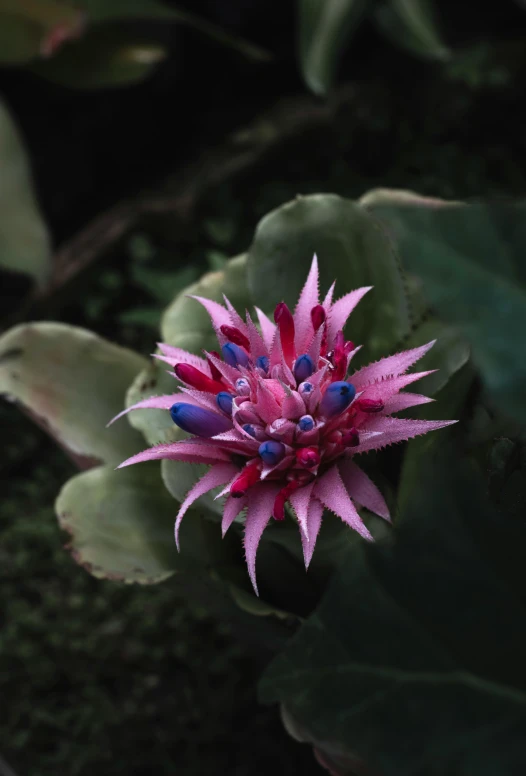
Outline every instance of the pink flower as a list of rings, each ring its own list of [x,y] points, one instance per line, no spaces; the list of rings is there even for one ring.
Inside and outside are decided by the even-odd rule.
[[[162,359],[170,364],[182,385],[179,393],[146,399],[128,409],[157,408],[169,410],[175,423],[193,435],[190,439],[147,449],[122,463],[121,467],[151,459],[168,459],[209,464],[211,469],[188,491],[175,522],[176,544],[182,518],[198,497],[219,486],[224,486],[223,536],[240,512],[246,510],[244,542],[249,575],[257,594],[255,563],[257,547],[269,519],[284,520],[286,503],[290,504],[298,521],[306,567],[310,564],[325,507],[365,538],[372,539],[357,510],[356,503],[389,521],[389,512],[381,492],[355,462],[355,456],[450,425],[456,421],[429,421],[395,418],[392,413],[431,401],[428,397],[399,391],[430,372],[405,374],[409,368],[431,348],[434,342],[382,359],[347,376],[352,360],[360,348],[344,338],[343,329],[352,310],[370,288],[360,288],[333,302],[334,283],[321,304],[319,298],[316,256],[293,315],[284,303],[277,304],[273,322],[256,307],[260,330],[247,312],[245,321],[225,297],[225,306],[204,298],[195,297],[209,313],[223,353],[205,353],[205,359],[161,343]]]

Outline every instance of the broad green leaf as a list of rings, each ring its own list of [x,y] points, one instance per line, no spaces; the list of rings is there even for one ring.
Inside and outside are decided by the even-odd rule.
[[[395,347],[410,332],[410,319],[402,275],[389,243],[368,213],[351,201],[331,194],[318,194],[298,198],[272,211],[259,222],[248,256],[248,284],[255,302],[267,312],[271,312],[279,301],[283,300],[293,307],[307,276],[313,254],[317,253],[320,264],[321,288],[323,294],[333,281],[337,281],[335,298],[361,286],[375,286],[353,312],[348,330],[354,342],[363,343],[366,358],[371,360]]]
[[[163,362],[155,360],[137,375],[126,393],[125,407],[129,407],[144,399],[159,395],[176,393],[178,384],[174,376],[168,374],[169,366]],[[166,410],[150,409],[139,409],[129,412],[127,418],[132,427],[143,434],[149,445],[164,444],[176,441],[181,438],[182,431],[172,422],[170,415]],[[127,423],[124,419],[117,423]]]
[[[43,322],[20,325],[10,330],[0,338],[0,392],[16,402],[82,465],[95,461],[116,464],[143,447],[141,436],[125,422],[106,428],[107,423],[123,408],[126,389],[132,378],[147,362],[134,352],[111,343],[86,330],[64,324]]]
[[[332,85],[339,56],[367,11],[370,4],[369,0],[300,0],[298,5],[299,27],[299,59],[304,80],[314,93],[320,95],[325,94]]]
[[[523,561],[513,581],[502,562],[508,542],[506,532],[510,530],[516,547],[514,561],[526,551],[526,523],[510,514],[497,513],[488,503],[483,480],[470,466],[457,459],[453,449],[442,447],[421,460],[420,478],[393,541],[354,544],[327,591],[319,607],[268,670],[260,688],[264,702],[282,702],[305,736],[337,761],[345,751],[363,760],[372,772],[388,776],[435,773],[462,776],[511,776],[524,770],[526,759],[523,743],[526,730],[526,672],[523,658],[526,647],[526,614],[516,586],[521,581],[521,595],[526,588]],[[496,552],[493,544],[496,539],[502,553]]]
[[[375,18],[382,31],[396,44],[423,58],[445,61],[451,57],[451,52],[442,39],[436,20],[436,10],[434,0],[386,0],[377,6]]]
[[[70,534],[69,549],[76,561],[96,577],[145,584],[159,582],[176,572],[189,572],[206,575],[209,569],[216,569],[220,575],[231,567],[241,554],[241,547],[235,536],[222,540],[219,526],[205,519],[195,510],[190,510],[183,521],[180,534],[181,552],[177,552],[174,536],[174,523],[177,512],[177,505],[164,487],[158,462],[147,462],[128,468],[116,470],[111,466],[98,467],[73,477],[63,488],[58,497],[55,507],[61,527]]]
[[[115,25],[97,25],[90,29],[73,45],[64,46],[55,56],[32,66],[32,71],[41,76],[67,87],[89,89],[119,86],[144,80],[167,55],[167,51],[163,46],[149,38],[122,28]]]
[[[33,193],[31,175],[28,160],[19,133],[5,105],[0,102],[0,268],[29,275],[40,285],[44,284],[49,274],[51,253],[50,238]]]
[[[128,469],[116,470],[111,467],[98,467],[77,475],[66,483],[59,495],[55,506],[60,525],[71,536],[68,548],[77,562],[94,576],[123,582],[152,583],[159,582],[171,575],[178,567],[178,557],[173,534],[175,513],[174,503],[162,485],[158,464],[152,462]]]
[[[395,241],[403,266],[421,281],[424,294],[443,322],[453,325],[471,345],[473,359],[494,402],[504,413],[526,422],[526,342],[522,333],[526,330],[526,232],[525,205],[461,205],[454,203],[446,205],[422,198],[419,204],[402,200],[397,205],[395,192],[390,204],[377,204],[369,207]]]
[[[235,307],[243,314],[246,307],[252,304],[247,286],[246,273],[246,254],[230,259],[223,270],[207,273],[196,283],[181,291],[164,313],[161,324],[161,333],[163,342],[199,354],[204,349],[217,349],[217,340],[208,313],[196,300],[188,298],[192,295],[202,296],[224,304],[223,293],[227,296]]]
[[[181,503],[190,489],[210,468],[207,464],[190,464],[165,459],[161,463],[161,475],[165,486],[176,501]],[[209,512],[213,515],[222,515],[224,499],[214,500],[215,496],[223,490],[223,485],[201,496],[194,508],[199,512]]]
[[[418,326],[404,343],[404,349],[409,349],[420,346],[435,339],[435,345],[418,363],[418,371],[437,370],[434,374],[429,375],[418,382],[415,387],[415,392],[434,397],[443,388],[451,378],[455,374],[467,364],[470,354],[470,348],[468,343],[453,326],[449,326],[434,318],[429,318]],[[423,405],[422,410],[422,417],[429,417],[428,405]]]

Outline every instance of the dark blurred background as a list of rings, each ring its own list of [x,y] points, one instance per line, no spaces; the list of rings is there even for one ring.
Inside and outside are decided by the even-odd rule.
[[[483,6],[473,0],[440,2],[440,31],[455,56],[445,62],[422,58],[382,33],[371,17],[363,19],[341,58],[336,82],[324,97],[311,95],[302,78],[297,59],[297,5],[276,0],[232,0],[228,3],[183,0],[172,5],[257,48],[259,55],[249,57],[191,25],[163,20],[118,20],[119,34],[150,40],[163,47],[164,59],[140,81],[79,89],[51,79],[50,63],[10,64],[0,68],[0,93],[19,126],[31,163],[37,194],[55,249],[54,284],[48,294],[34,294],[28,278],[2,272],[2,324],[47,317],[84,326],[149,354],[156,339],[158,315],[181,285],[247,247],[257,222],[267,211],[299,193],[330,191],[354,197],[375,186],[405,188],[448,198],[497,198],[523,196],[526,177],[526,137],[524,107],[526,9],[511,0]],[[268,654],[212,616],[205,603],[175,599],[169,583],[140,589],[94,580],[64,551],[52,504],[60,486],[75,468],[45,435],[8,405],[0,405],[4,444],[1,462],[0,631],[0,753],[19,776],[84,776],[96,771],[107,776],[222,774],[319,773],[310,750],[286,736],[276,710],[258,706],[254,685]],[[0,759],[0,776],[12,775]]]

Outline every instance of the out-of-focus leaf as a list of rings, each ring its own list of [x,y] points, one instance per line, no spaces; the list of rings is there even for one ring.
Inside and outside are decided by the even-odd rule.
[[[60,526],[70,534],[69,548],[75,560],[94,576],[126,582],[151,583],[159,582],[171,575],[177,569],[178,557],[173,535],[174,516],[174,503],[162,484],[158,464],[148,463],[130,469],[116,470],[111,467],[99,467],[77,475],[67,482],[60,493],[55,506]]]
[[[376,204],[369,202],[368,208],[379,219],[395,242],[404,267],[420,279],[425,296],[443,321],[456,327],[471,345],[474,361],[494,401],[504,413],[526,422],[526,341],[523,335],[526,328],[526,206],[522,203],[511,205],[475,205],[447,204],[426,198],[408,200],[405,192],[397,204],[394,191],[389,204],[384,199]]]
[[[217,340],[208,313],[196,300],[189,298],[190,295],[202,296],[224,304],[223,293],[227,296],[235,307],[243,313],[244,309],[252,304],[247,286],[246,273],[246,254],[230,259],[223,270],[205,274],[200,280],[177,295],[173,302],[164,313],[161,324],[162,341],[166,343],[201,355],[202,349],[217,349]]]
[[[147,291],[161,304],[167,305],[173,298],[176,293],[184,289],[192,283],[196,282],[199,276],[199,268],[193,265],[189,265],[172,272],[154,270],[136,263],[132,270],[133,281]],[[158,320],[160,320],[160,313],[158,313]]]
[[[156,330],[159,318],[159,311],[157,307],[137,307],[123,312],[119,314],[119,320],[124,324],[129,324]]]
[[[105,424],[123,408],[126,389],[132,378],[147,363],[140,355],[111,343],[86,330],[64,324],[43,322],[20,325],[5,333],[0,340],[0,392],[16,402],[40,424],[81,464],[93,464],[93,460],[116,464],[140,449],[143,444],[140,435],[124,422],[107,429]]]
[[[315,94],[324,94],[332,85],[339,55],[370,6],[369,0],[300,0],[298,5],[299,25],[299,59],[304,80]]]
[[[0,4],[0,63],[8,65],[19,65],[30,61],[39,54],[41,42],[43,36],[41,27],[28,19],[14,14],[3,13]]]
[[[164,3],[159,0],[113,0],[109,2],[105,0],[79,0],[78,4],[87,12],[89,19],[98,22],[109,22],[119,20],[143,19],[173,21],[192,27],[204,35],[218,43],[234,50],[250,60],[257,61],[267,61],[272,59],[272,55],[261,47],[225,31],[204,19],[172,4]]]
[[[39,284],[44,284],[49,273],[51,248],[48,231],[40,213],[33,191],[28,159],[16,127],[5,106],[0,101],[0,268],[29,275]]]
[[[0,62],[10,64],[23,64],[39,57],[48,57],[53,55],[65,42],[76,38],[82,33],[84,26],[84,15],[79,9],[59,0],[0,0]]]
[[[377,6],[375,17],[379,26],[386,35],[396,44],[423,58],[445,61],[450,58],[451,52],[442,39],[436,21],[436,10],[434,0],[387,0]]]
[[[333,281],[337,281],[335,298],[361,286],[374,286],[353,312],[349,329],[355,342],[365,344],[366,359],[371,360],[395,347],[410,332],[410,318],[402,276],[390,245],[369,214],[352,201],[330,194],[318,194],[299,198],[272,211],[259,222],[248,256],[248,284],[256,304],[270,313],[281,299],[294,306],[306,278],[313,254],[318,254],[322,291],[327,290]]]
[[[144,80],[167,55],[167,50],[161,45],[149,38],[139,36],[114,24],[93,26],[75,45],[65,46],[53,57],[32,66],[33,72],[64,86],[85,89],[119,86]]]
[[[520,580],[522,594],[526,588],[523,561],[517,568],[513,583],[504,563],[507,530],[512,528],[514,544],[526,553],[526,522],[496,511],[488,503],[482,478],[467,464],[457,459],[452,448],[437,445],[432,453],[421,459],[420,475],[393,541],[354,544],[328,589],[319,608],[270,667],[261,685],[262,700],[283,703],[306,737],[337,761],[345,751],[362,759],[373,772],[388,776],[437,773],[459,776],[513,776],[526,768],[526,754],[523,744],[526,731],[526,671],[523,658],[526,647],[526,614],[516,586]],[[504,553],[496,555],[491,538],[496,537]]]

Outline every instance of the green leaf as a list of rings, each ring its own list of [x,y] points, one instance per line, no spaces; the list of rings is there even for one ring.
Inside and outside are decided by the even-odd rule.
[[[174,523],[178,507],[163,485],[158,462],[147,462],[133,467],[116,470],[108,466],[95,468],[74,477],[65,485],[59,495],[55,506],[61,527],[70,534],[69,549],[76,561],[96,577],[145,584],[159,582],[176,572],[190,572],[202,575],[212,568],[221,573],[231,567],[240,554],[240,547],[234,535],[222,541],[219,526],[205,519],[195,510],[190,510],[183,521],[180,534],[181,552],[177,551],[174,538]]]
[[[410,319],[402,276],[388,241],[368,214],[352,201],[330,194],[318,194],[298,198],[271,212],[259,222],[248,256],[248,284],[255,302],[269,313],[281,299],[293,307],[307,276],[313,254],[318,254],[322,293],[336,279],[336,297],[361,286],[373,285],[374,289],[362,300],[353,314],[349,328],[354,342],[364,343],[367,359],[371,360],[395,347],[410,332]]]
[[[299,56],[302,75],[309,88],[316,94],[323,96],[332,85],[339,56],[367,11],[370,4],[368,0],[300,0],[298,10],[299,20]]]
[[[451,52],[442,39],[436,20],[436,13],[434,0],[389,0],[378,5],[375,16],[377,22],[382,31],[396,44],[423,58],[444,61],[451,57]]]
[[[404,348],[410,349],[419,346],[436,339],[435,345],[418,363],[418,371],[437,370],[434,374],[429,375],[418,382],[418,393],[434,397],[448,382],[451,378],[468,363],[470,354],[469,344],[454,327],[449,326],[434,318],[429,318],[416,327],[410,336],[404,343]],[[428,405],[423,406],[423,417],[429,417]]]
[[[395,191],[389,204],[368,205],[395,241],[404,267],[421,281],[424,295],[443,321],[454,326],[471,345],[474,361],[493,400],[505,413],[526,422],[526,341],[523,334],[526,329],[526,232],[525,205],[473,205],[447,204],[424,198],[409,200],[404,196],[397,204]]]
[[[174,376],[167,373],[168,365],[156,360],[138,374],[126,393],[125,407],[130,407],[143,399],[158,395],[171,394],[177,392],[177,383]],[[149,445],[164,444],[176,441],[181,438],[182,432],[172,421],[170,415],[166,410],[150,409],[138,409],[130,412],[127,416],[130,425],[135,429],[143,434]],[[126,421],[117,421],[123,423]]]
[[[142,447],[141,437],[124,422],[106,429],[107,422],[123,408],[125,392],[130,380],[145,365],[145,360],[134,352],[111,343],[86,330],[64,324],[43,322],[24,324],[11,329],[0,338],[0,392],[16,402],[82,465],[93,464],[93,460],[116,464]]]
[[[200,355],[203,349],[217,349],[217,340],[208,313],[196,300],[189,298],[190,295],[202,296],[224,304],[223,293],[227,296],[235,307],[242,313],[251,304],[246,277],[247,256],[243,254],[228,261],[223,270],[207,273],[197,282],[178,294],[173,302],[164,313],[161,325],[162,341]]]
[[[188,492],[205,473],[210,470],[210,466],[202,464],[190,464],[164,459],[161,463],[161,475],[165,486],[176,501],[181,503]],[[201,496],[196,505],[197,512],[209,512],[213,515],[223,515],[223,500],[213,500],[216,495],[223,490],[223,485]],[[218,524],[218,538],[220,529]]]
[[[158,464],[152,462],[128,469],[116,470],[111,467],[99,467],[75,476],[61,490],[55,506],[60,526],[70,534],[69,548],[76,561],[96,577],[143,584],[159,582],[171,575],[178,566],[178,556],[173,536],[174,516],[174,504],[161,482]]]
[[[167,56],[167,50],[150,37],[142,36],[135,31],[129,31],[116,24],[95,26],[88,30],[79,41],[74,44],[65,46],[53,57],[32,66],[32,71],[63,86],[85,89],[120,86],[141,81],[148,77],[159,63]]]
[[[29,275],[39,284],[43,285],[48,277],[50,268],[51,250],[49,234],[38,207],[33,191],[29,165],[22,141],[5,105],[0,102],[0,268]]]
[[[443,445],[421,460],[420,477],[394,541],[354,544],[328,589],[318,609],[269,668],[260,688],[264,702],[282,701],[307,738],[337,760],[346,752],[364,760],[372,771],[388,776],[437,773],[459,776],[512,776],[523,771],[526,763],[523,742],[526,729],[526,672],[523,655],[526,648],[525,576],[523,560],[510,575],[503,562],[508,544],[507,531],[514,537],[514,562],[526,552],[526,524],[512,515],[495,512],[488,503],[482,478],[450,448]]]

